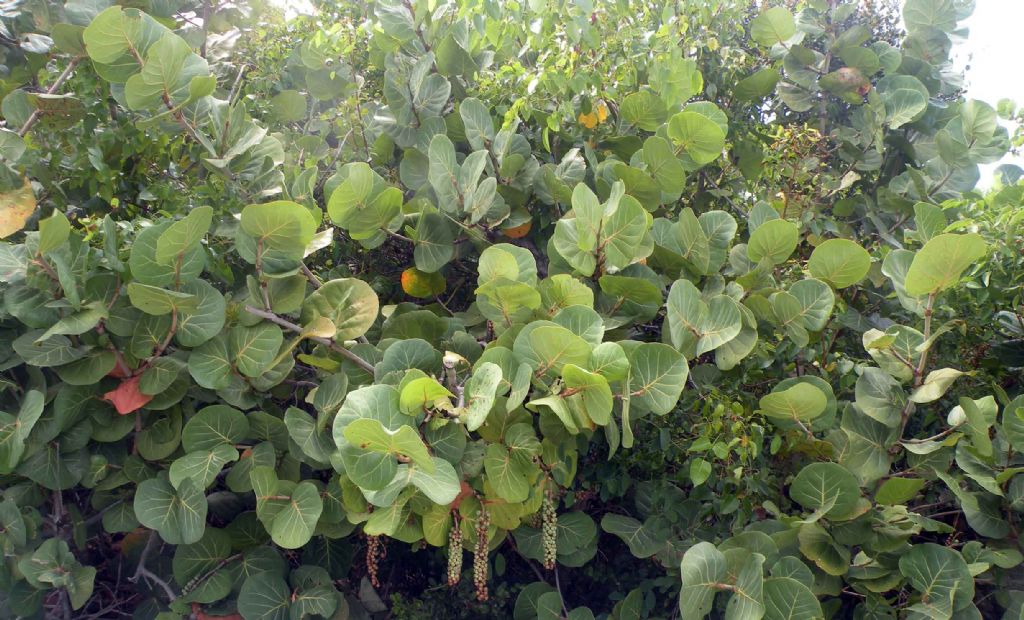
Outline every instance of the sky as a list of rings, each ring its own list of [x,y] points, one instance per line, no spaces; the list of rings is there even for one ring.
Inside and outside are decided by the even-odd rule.
[[[1022,47],[1020,26],[1024,23],[1024,0],[976,0],[975,12],[962,24],[970,30],[967,40],[954,49],[957,65],[966,68],[966,97],[984,101],[994,106],[1002,98],[1012,99],[1020,106],[1024,105],[1024,76],[1018,67]],[[992,172],[1000,163],[982,166],[980,186],[991,185]],[[1013,163],[1024,167],[1024,156],[1007,156],[1001,163]]]

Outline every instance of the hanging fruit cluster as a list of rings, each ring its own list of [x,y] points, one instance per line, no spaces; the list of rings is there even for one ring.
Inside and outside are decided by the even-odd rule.
[[[474,583],[477,600],[481,602],[487,601],[489,597],[487,585],[488,561],[488,545],[489,539],[488,532],[490,524],[490,517],[486,507],[482,505],[476,523],[476,543],[474,549]]]
[[[461,528],[459,519],[456,514],[453,518],[453,524],[449,533],[448,559],[447,578],[449,587],[453,587],[460,582],[463,560],[463,545]]]

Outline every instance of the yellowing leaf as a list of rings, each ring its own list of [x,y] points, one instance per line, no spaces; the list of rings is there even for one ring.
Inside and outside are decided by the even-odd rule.
[[[24,228],[28,219],[35,209],[37,203],[30,183],[26,177],[23,187],[0,193],[0,238],[4,238]]]
[[[578,118],[579,123],[588,129],[592,129],[595,128],[599,121],[597,113],[592,112],[585,114],[581,113]]]

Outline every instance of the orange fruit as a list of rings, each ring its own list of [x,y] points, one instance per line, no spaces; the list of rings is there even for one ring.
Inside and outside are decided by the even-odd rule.
[[[413,297],[420,298],[428,298],[433,297],[443,292],[447,286],[444,278],[439,272],[429,273],[421,271],[414,267],[411,267],[402,272],[400,280],[402,288],[405,293]]]
[[[511,239],[519,239],[525,237],[530,231],[532,227],[532,220],[528,220],[521,224],[504,228],[501,229],[502,234]]]

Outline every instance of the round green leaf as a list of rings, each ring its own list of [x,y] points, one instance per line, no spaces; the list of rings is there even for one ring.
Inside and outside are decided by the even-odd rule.
[[[825,516],[841,517],[850,513],[858,503],[860,496],[858,480],[844,467],[834,463],[813,463],[803,468],[795,478],[790,488],[790,496],[808,510],[819,511]]]
[[[750,260],[756,263],[764,259],[773,265],[781,264],[790,256],[795,249],[799,241],[799,227],[790,221],[782,219],[773,219],[761,224],[750,237],[747,248],[747,253]]]
[[[700,166],[715,160],[721,155],[725,145],[725,133],[720,126],[706,116],[693,111],[683,111],[671,117],[668,123],[668,136],[677,146],[683,150]]]
[[[224,405],[212,405],[202,409],[187,421],[183,429],[181,438],[184,449],[188,452],[213,449],[219,445],[234,445],[248,438],[250,433],[250,426],[245,414],[231,407]]]
[[[701,542],[690,547],[683,556],[680,567],[682,586],[679,598],[679,612],[683,620],[702,620],[711,611],[715,596],[719,590],[719,586],[726,578],[727,565],[725,556],[712,543]]]
[[[959,552],[954,549],[934,543],[926,543],[913,546],[910,551],[900,557],[899,570],[921,596],[921,604],[927,608],[948,617],[955,611],[968,606],[974,597],[975,583],[967,563]]]
[[[789,40],[796,32],[796,25],[793,15],[786,8],[776,6],[765,11],[752,20],[750,28],[751,38],[760,45],[768,47]]]
[[[921,296],[939,292],[957,283],[964,271],[986,255],[988,245],[981,236],[975,233],[961,234],[946,233],[938,235],[929,240],[915,255],[905,278],[905,286],[907,293],[913,296]]]
[[[163,540],[170,544],[188,544],[198,542],[203,535],[208,506],[206,498],[200,487],[190,478],[183,479],[176,490],[165,476],[146,480],[139,484],[134,500],[134,507],[136,516],[141,524],[158,532]]]
[[[858,244],[853,241],[845,239],[829,239],[817,246],[812,253],[808,263],[808,269],[813,276],[830,283],[836,288],[844,288],[857,283],[865,277],[870,269],[871,263],[870,255]]]
[[[241,212],[240,227],[266,249],[277,249],[301,257],[306,246],[312,239],[316,231],[317,223],[309,209],[295,202],[281,200],[268,203],[247,205]]]
[[[633,401],[658,415],[664,415],[673,410],[685,386],[689,370],[685,359],[678,351],[667,345],[659,343],[644,343],[632,348],[629,355],[631,369],[629,387]]]
[[[816,620],[824,617],[820,604],[817,598],[807,585],[791,577],[781,577],[777,576],[764,580],[763,596],[765,611],[764,620]]]
[[[379,301],[375,292],[367,283],[355,278],[344,278],[328,281],[308,297],[302,306],[301,319],[303,325],[307,325],[318,317],[324,317],[330,320],[336,327],[335,339],[348,340],[364,335],[376,319],[379,311]]]
[[[804,422],[812,420],[823,413],[827,405],[827,396],[817,387],[808,383],[799,383],[786,389],[768,394],[760,399],[759,406],[766,417]]]

